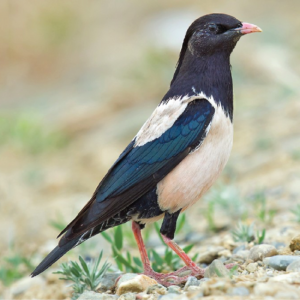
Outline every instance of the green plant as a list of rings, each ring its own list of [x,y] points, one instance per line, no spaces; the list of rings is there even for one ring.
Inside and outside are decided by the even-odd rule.
[[[64,276],[59,279],[63,280],[68,280],[73,282],[72,286],[73,290],[73,294],[72,299],[76,299],[85,291],[83,290],[88,290],[95,291],[95,290],[99,284],[101,279],[111,265],[105,261],[100,270],[98,270],[99,265],[102,258],[103,253],[102,250],[98,258],[94,263],[90,262],[91,263],[86,263],[84,259],[79,255],[79,260],[80,264],[76,263],[78,262],[70,261],[69,263],[65,263],[61,264],[61,270],[53,273],[56,274],[60,274]]]
[[[259,244],[263,243],[265,237],[266,231],[264,228],[261,232],[259,231],[256,232],[256,236],[255,238],[254,229],[254,223],[253,223],[249,225],[241,224],[243,223],[239,222],[236,229],[231,231],[231,233],[235,242],[248,242],[248,243],[256,240],[256,243]]]
[[[300,205],[298,204],[295,209],[291,210],[291,211],[295,216],[296,217],[295,220],[296,222],[300,223]]]
[[[33,265],[31,264],[30,260],[25,257],[20,255],[21,254],[16,254],[9,257],[4,258],[3,260],[4,262],[0,269],[0,279],[6,287],[12,283],[16,280],[21,278],[31,270],[33,269]]]
[[[248,242],[248,243],[255,240],[254,231],[254,226],[253,222],[251,225],[245,225],[240,222],[237,226],[235,230],[232,230],[232,235],[235,242]]]
[[[274,209],[268,209],[267,206],[267,200],[264,191],[258,191],[252,196],[253,198],[253,200],[256,207],[257,212],[257,216],[260,221],[268,223],[272,223],[272,221],[276,213],[276,210]]]
[[[266,230],[264,229],[263,228],[262,232],[257,231],[256,237],[257,239],[257,244],[262,244],[265,238]]]

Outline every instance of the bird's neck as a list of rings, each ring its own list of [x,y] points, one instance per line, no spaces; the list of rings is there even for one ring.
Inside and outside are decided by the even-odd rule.
[[[216,53],[213,55],[205,57],[197,57],[192,55],[188,49],[182,62],[179,62],[179,70],[176,72],[172,83],[170,89],[164,97],[163,102],[171,98],[186,95],[192,96],[203,93],[208,97],[212,96],[217,105],[221,105],[226,113],[232,120],[233,110],[233,93],[232,80],[230,66],[229,54],[225,53]]]

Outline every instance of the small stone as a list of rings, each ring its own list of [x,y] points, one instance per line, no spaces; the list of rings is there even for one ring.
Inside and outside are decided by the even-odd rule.
[[[134,293],[124,293],[126,294],[122,294],[118,299],[119,300],[135,300],[136,298],[136,294]]]
[[[300,272],[300,260],[296,260],[294,261],[288,265],[286,271],[289,272]]]
[[[166,287],[163,286],[159,284],[154,284],[156,285],[153,285],[149,287],[148,288],[146,293],[149,294],[158,294],[163,295],[167,293],[167,291]]]
[[[229,277],[230,273],[226,268],[223,263],[219,260],[214,260],[206,270],[205,269],[204,277],[208,278],[215,277]]]
[[[193,292],[201,290],[201,287],[199,286],[190,286],[185,290],[188,292]]]
[[[10,288],[10,293],[13,295],[18,295],[23,293],[27,290],[33,286],[44,286],[45,284],[45,280],[41,277],[36,277],[32,278],[30,277],[26,277],[24,278],[19,280],[12,284]]]
[[[279,275],[272,278],[270,278],[270,282],[285,282],[291,284],[295,284],[299,285],[300,283],[300,274],[297,272],[291,272],[293,273],[288,273]]]
[[[254,261],[255,262],[261,260],[262,260],[266,257],[269,257],[277,255],[278,253],[275,247],[271,245],[264,244],[260,244],[253,247],[250,251],[248,259],[250,259]]]
[[[243,245],[241,245],[235,248],[232,253],[235,254],[236,254],[240,251],[242,251],[246,250],[246,247],[244,243]]]
[[[200,283],[197,279],[197,278],[193,276],[189,276],[187,281],[184,287],[184,291],[187,291],[189,287],[194,286],[199,286],[200,284]]]
[[[138,293],[144,291],[145,291],[151,286],[157,284],[157,282],[153,279],[145,275],[130,274],[130,273],[122,276],[119,280],[117,284],[117,289],[116,293],[117,295],[121,295],[125,293],[134,292]]]
[[[212,248],[212,249],[202,253],[197,259],[198,263],[204,263],[209,264],[215,259],[219,257],[219,255],[218,253],[225,249],[222,247],[214,247],[216,248]]]
[[[116,295],[106,294],[102,293],[98,293],[91,291],[85,291],[85,292],[81,294],[79,298],[76,300],[114,300],[118,299],[118,296]]]
[[[288,255],[277,255],[275,256],[266,258],[263,260],[264,264],[269,266],[277,270],[286,270],[287,266],[291,264],[291,263],[295,261],[300,260],[300,257],[296,256]]]
[[[173,300],[177,299],[175,300],[179,299],[180,296],[180,299],[182,299],[181,295],[182,296],[181,294],[179,297],[179,295],[175,293],[168,293],[168,294],[160,296],[159,299],[160,300],[171,300],[175,299]],[[186,297],[185,298],[186,300]]]
[[[280,283],[276,282],[267,282],[265,283],[257,283],[254,287],[254,295],[256,296],[260,299],[265,296],[275,296],[277,299],[278,297],[276,296],[281,295],[280,299],[299,299],[299,293],[300,295],[298,288],[284,282]],[[292,294],[294,295],[298,295],[297,298],[291,297],[293,298],[288,297]],[[283,296],[286,295],[288,296]]]
[[[107,291],[109,290],[113,290],[115,286],[116,282],[116,280],[123,274],[119,273],[106,273],[101,279],[99,284],[97,287],[97,291],[102,292],[102,293]]]
[[[233,256],[238,257],[239,257],[243,259],[244,260],[245,260],[249,257],[250,251],[248,250],[241,250],[239,251]]]
[[[168,287],[168,293],[172,293],[179,294],[181,293],[181,289],[180,287],[175,285],[172,285]]]
[[[236,287],[228,290],[227,294],[231,296],[248,296],[250,293],[248,289],[246,287],[240,286],[241,287]]]
[[[257,263],[249,263],[246,268],[246,270],[250,272],[251,273],[255,272],[257,269]]]
[[[291,250],[291,251],[300,250],[300,234],[296,236],[291,240],[291,241],[289,246]]]

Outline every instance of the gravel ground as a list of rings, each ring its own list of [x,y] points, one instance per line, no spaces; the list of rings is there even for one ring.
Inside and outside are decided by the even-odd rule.
[[[70,284],[60,280],[52,272],[58,268],[58,263],[38,278],[28,278],[31,269],[20,263],[12,269],[19,275],[9,284],[4,285],[3,274],[8,265],[6,259],[27,258],[35,266],[56,244],[57,228],[49,223],[67,224],[86,203],[99,181],[157,104],[169,85],[184,31],[191,21],[201,15],[215,11],[228,13],[262,27],[264,31],[261,35],[245,37],[236,48],[232,58],[235,101],[234,124],[235,129],[234,144],[230,161],[214,189],[187,213],[187,224],[182,233],[176,237],[180,245],[195,244],[190,254],[199,253],[198,264],[210,269],[205,280],[190,278],[186,286],[165,288],[155,285],[151,280],[138,278],[129,283],[125,293],[114,295],[118,289],[113,281],[108,292],[103,284],[100,293],[83,295],[81,299],[99,298],[104,299],[195,299],[199,298],[214,299],[299,299],[300,268],[297,259],[300,255],[298,236],[300,228],[300,212],[295,214],[300,197],[300,133],[299,126],[300,104],[300,69],[299,58],[300,44],[297,29],[300,25],[298,0],[290,0],[288,4],[279,2],[254,0],[250,2],[222,1],[191,1],[187,4],[179,0],[153,1],[146,3],[124,1],[116,6],[110,1],[96,1],[88,6],[80,1],[70,3],[54,0],[50,3],[33,0],[30,5],[12,1],[9,6],[1,3],[0,16],[11,30],[0,29],[0,57],[3,75],[0,79],[1,112],[0,125],[0,240],[0,299],[70,299],[72,295]],[[61,261],[76,260],[79,254],[95,257],[104,248],[104,258],[114,264],[109,245],[99,236],[65,256]],[[239,221],[260,231],[267,231],[262,245],[257,245],[257,240],[247,243],[234,241],[232,233]],[[160,251],[161,247],[152,230],[147,245]],[[127,235],[124,251],[128,250],[138,256],[137,250]],[[222,264],[233,262],[240,267],[231,273],[224,269]],[[223,277],[214,277],[216,267]]]

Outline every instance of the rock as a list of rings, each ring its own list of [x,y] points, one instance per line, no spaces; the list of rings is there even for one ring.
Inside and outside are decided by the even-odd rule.
[[[197,295],[201,294],[199,292],[201,289],[201,287],[199,286],[189,286],[186,290],[186,291],[191,293],[198,292],[197,294]]]
[[[271,245],[264,244],[260,244],[253,247],[250,251],[248,259],[250,259],[254,261],[255,262],[261,260],[262,260],[266,257],[270,257],[278,254],[278,253],[275,247]]]
[[[174,299],[179,300],[180,298],[180,300],[182,299],[187,300],[187,297],[182,296],[184,295],[179,295],[175,293],[168,293],[168,294],[160,296],[159,299],[160,300],[174,300],[172,299],[176,300]]]
[[[152,286],[158,283],[153,279],[145,275],[140,275],[129,273],[122,276],[117,283],[116,292],[117,295],[121,295],[125,293],[135,292],[137,293],[145,291],[151,286]]]
[[[184,291],[187,291],[189,287],[194,286],[199,286],[200,284],[200,283],[197,279],[197,278],[193,276],[189,276],[187,281],[184,287]]]
[[[289,272],[300,272],[300,260],[296,260],[294,261],[287,266],[286,271]]]
[[[85,291],[84,293],[80,295],[80,297],[76,300],[114,300],[118,299],[118,296],[116,295],[106,294],[102,293],[98,293],[91,291]]]
[[[101,292],[105,292],[109,290],[111,290],[111,292],[114,288],[116,283],[116,280],[123,274],[119,273],[106,273],[101,279],[99,284],[97,288],[97,291]]]
[[[276,256],[265,258],[263,261],[265,264],[277,270],[286,270],[287,266],[291,264],[291,263],[295,261],[300,260],[300,257],[298,256],[286,255],[276,255]]]
[[[277,283],[279,282],[268,282],[266,283],[257,283],[254,287],[254,292],[255,296],[259,297],[268,296],[274,296],[278,299],[280,295],[280,299],[299,299],[300,293],[300,291],[295,287],[291,285],[284,282],[279,284]]]
[[[167,293],[167,291],[166,287],[163,286],[159,284],[154,284],[156,285],[153,285],[149,287],[148,288],[146,293],[149,294],[158,294],[163,295]]]
[[[234,256],[235,257],[239,257],[243,259],[244,260],[245,260],[249,257],[250,251],[248,250],[241,250],[237,252]]]
[[[24,278],[19,280],[12,284],[10,288],[10,293],[15,296],[23,293],[27,290],[31,288],[33,286],[44,286],[45,284],[45,280],[41,277],[36,277],[32,278],[30,277],[26,277]]]
[[[243,251],[246,250],[246,245],[244,244],[241,245],[235,248],[232,252],[233,254],[237,254],[239,251]]]
[[[251,273],[255,272],[257,268],[257,263],[249,263],[246,268],[246,270],[250,272]]]
[[[218,277],[229,277],[230,272],[229,272],[220,260],[214,260],[206,270],[204,274],[204,277],[209,278],[217,276]]]
[[[126,294],[122,294],[118,299],[119,300],[135,300],[136,298],[136,293],[124,293]]]
[[[291,240],[291,241],[289,246],[291,250],[291,251],[300,250],[300,234],[296,236]]]
[[[200,254],[200,255],[197,260],[199,264],[200,263],[203,263],[210,264],[213,260],[218,258],[219,256],[219,254],[218,253],[225,249],[222,247],[216,247]]]
[[[276,276],[275,276],[268,281],[273,282],[286,282],[291,284],[295,284],[299,285],[300,283],[300,274],[297,272],[293,272],[291,273],[283,274]]]
[[[250,293],[248,289],[246,287],[240,286],[241,287],[236,287],[228,290],[227,294],[231,296],[248,296]]]
[[[180,287],[175,285],[172,285],[168,287],[168,293],[180,294],[181,293],[181,289]]]

